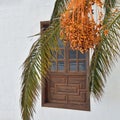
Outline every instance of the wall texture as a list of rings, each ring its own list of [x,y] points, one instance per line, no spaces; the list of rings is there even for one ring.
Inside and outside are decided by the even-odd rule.
[[[20,109],[20,96],[21,78],[22,68],[21,66],[23,62],[27,56],[29,52],[30,48],[32,44],[37,38],[28,38],[29,35],[32,35],[39,32],[39,22],[41,21],[48,20],[50,19],[54,4],[55,0],[4,0],[0,0],[0,120],[21,120]],[[51,108],[45,108],[41,107],[41,100],[39,99],[36,106],[37,111],[34,117],[35,119],[36,120],[102,120],[119,120],[120,118],[120,83],[120,59],[118,59],[118,61],[114,67],[113,68],[112,74],[107,78],[108,81],[106,85],[105,92],[104,96],[100,102],[96,102],[91,98],[91,112],[80,111],[74,110],[59,109]]]

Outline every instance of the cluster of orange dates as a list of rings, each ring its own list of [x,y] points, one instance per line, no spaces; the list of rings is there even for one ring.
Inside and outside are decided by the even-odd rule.
[[[93,13],[93,9],[92,8],[93,4],[95,4],[101,8],[102,6],[102,2],[99,0],[71,0],[68,5],[66,11],[61,14],[61,22],[60,20],[61,29],[60,33],[61,39],[63,39],[66,43],[67,41],[69,42],[72,49],[74,50],[78,50],[83,53],[87,51],[88,51],[89,48],[93,48],[98,44],[101,39],[100,38],[100,32],[99,32],[101,28],[101,14],[99,14],[99,23],[95,22]]]

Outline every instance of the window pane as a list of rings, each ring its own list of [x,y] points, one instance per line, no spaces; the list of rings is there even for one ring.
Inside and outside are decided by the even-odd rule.
[[[58,39],[58,44],[60,48],[64,48],[64,45],[62,40]]]
[[[64,69],[64,62],[63,61],[59,61],[58,64],[58,71],[63,71]]]
[[[77,65],[76,61],[72,61],[71,63],[70,61],[70,71],[76,71],[77,69]]]
[[[76,59],[76,51],[70,50],[70,54],[69,58],[72,59]]]
[[[58,54],[58,59],[64,59],[64,50],[60,50],[60,52]]]
[[[51,71],[56,71],[56,62],[52,62],[51,69]]]
[[[52,54],[52,58],[55,59],[56,59],[56,53],[57,52],[53,51],[50,53]]]
[[[80,51],[78,55],[79,57],[79,59],[85,59],[86,57],[86,53],[82,54]]]
[[[85,71],[86,69],[86,62],[85,61],[81,61],[80,63],[79,61],[79,71]]]

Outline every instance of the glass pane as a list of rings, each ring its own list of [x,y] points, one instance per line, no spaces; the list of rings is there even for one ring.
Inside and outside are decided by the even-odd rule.
[[[78,52],[79,54],[78,53],[79,59],[85,59],[86,57],[86,53],[82,54],[81,52]]]
[[[55,59],[56,59],[56,52],[54,51],[50,52],[52,53],[52,58]]]
[[[56,71],[56,62],[52,62],[51,69],[51,71]]]
[[[60,52],[58,54],[58,59],[64,59],[64,50],[60,50]]]
[[[72,61],[72,63],[71,61],[69,65],[70,67],[70,71],[76,71],[77,69],[77,65],[76,61]]]
[[[59,61],[58,64],[58,71],[63,71],[64,69],[64,61]]]
[[[86,62],[85,61],[81,61],[80,63],[79,61],[79,71],[85,71],[86,69]]]
[[[60,48],[64,48],[64,45],[62,40],[58,39],[58,44]]]
[[[70,53],[69,58],[72,59],[76,59],[76,51],[70,50]]]

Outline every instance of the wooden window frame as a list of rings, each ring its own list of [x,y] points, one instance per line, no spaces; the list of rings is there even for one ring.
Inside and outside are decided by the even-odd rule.
[[[70,71],[72,72],[69,72],[69,74],[66,74],[68,73],[64,74],[64,72],[60,71],[62,72],[55,71],[57,72],[52,72],[48,73],[51,75],[49,76],[54,76],[56,74],[60,77],[61,74],[66,75],[70,76],[72,79],[73,75],[74,77],[77,76],[77,78],[80,77],[80,79],[85,79],[86,81],[86,87],[84,91],[88,91],[86,93],[86,100],[85,104],[81,104],[81,102],[78,106],[78,104],[66,104],[61,102],[61,103],[50,102],[49,99],[49,83],[50,85],[49,81],[50,83],[49,79],[46,83],[45,87],[42,88],[42,106],[45,107],[61,108],[70,109],[81,110],[90,111],[90,97],[89,88],[88,73],[89,69],[88,71],[89,67],[88,69],[89,63],[89,53],[88,53],[85,60],[86,60],[86,71],[81,72],[83,71],[74,72]],[[43,33],[45,29],[42,29],[46,26],[49,26],[50,22],[48,21],[42,21],[41,23],[40,21],[41,29],[41,33]],[[69,49],[65,47],[65,51],[67,55],[68,53],[67,49]],[[69,64],[66,68],[66,65],[65,67],[67,70],[67,72],[69,68]],[[71,60],[67,57],[66,60],[67,58],[67,62]],[[70,98],[72,99],[76,99],[76,96],[72,97],[74,98]],[[74,85],[71,84],[71,88],[73,87],[74,89]],[[76,60],[77,62],[78,65],[78,61],[79,61],[78,59]],[[61,76],[61,80],[62,82],[62,78]],[[52,79],[52,77],[49,78]],[[59,94],[58,97],[60,97]],[[67,63],[66,64],[67,66]]]

